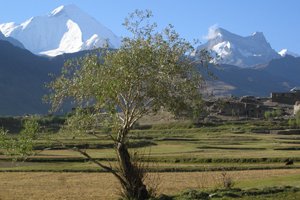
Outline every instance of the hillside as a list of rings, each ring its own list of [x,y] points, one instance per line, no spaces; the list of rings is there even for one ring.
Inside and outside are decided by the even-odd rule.
[[[291,56],[287,56],[282,58],[272,60],[267,64],[261,67],[243,68],[238,67],[231,65],[222,65],[215,67],[211,66],[210,68],[211,70],[217,78],[217,81],[221,81],[225,88],[223,94],[239,96],[248,95],[268,97],[271,92],[281,92],[288,91],[292,88],[300,85],[300,81],[299,77],[300,71],[300,58],[296,58]]]

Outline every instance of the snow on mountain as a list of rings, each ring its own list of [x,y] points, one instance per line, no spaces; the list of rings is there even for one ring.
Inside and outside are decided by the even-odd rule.
[[[279,51],[278,54],[282,57],[286,57],[284,56],[289,55],[295,57],[299,57],[299,55],[295,53],[290,51],[287,49],[283,49]]]
[[[0,40],[4,40],[9,42],[15,46],[20,48],[24,49],[24,47],[22,43],[15,39],[11,37],[5,37],[5,36],[0,30]]]
[[[264,64],[275,58],[279,58],[280,57],[276,51],[272,48],[265,38],[262,32],[256,32],[249,36],[243,37],[232,33],[222,28],[214,27],[209,29],[209,32],[205,39],[209,40],[204,44],[198,47],[198,50],[205,48],[210,51],[214,54],[217,54],[214,59],[214,62],[222,64],[226,64],[235,65],[241,67],[249,67],[261,64]]]
[[[103,46],[108,42],[109,46],[113,48],[118,48],[120,45],[120,38],[115,35],[112,31],[84,12],[74,5],[68,5],[64,6],[61,6],[53,10],[52,12],[45,16],[41,16],[33,17],[20,24],[13,23],[13,22],[2,24],[0,24],[0,29],[4,34],[6,36],[10,36],[15,38],[22,42],[26,48],[36,54],[44,54],[50,56],[54,56],[65,53],[71,53]]]

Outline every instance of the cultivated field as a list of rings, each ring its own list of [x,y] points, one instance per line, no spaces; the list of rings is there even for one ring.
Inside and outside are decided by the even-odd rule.
[[[190,188],[204,190],[222,187],[222,173],[234,181],[234,187],[246,189],[251,188],[262,188],[268,186],[278,186],[287,185],[300,187],[300,135],[294,134],[289,135],[283,134],[266,134],[263,130],[288,128],[284,122],[254,121],[234,122],[227,123],[195,125],[189,122],[173,122],[161,124],[151,124],[141,123],[132,133],[130,141],[132,146],[132,152],[138,152],[143,155],[141,159],[151,173],[149,183],[155,186],[159,183],[159,194],[163,193],[173,195]],[[36,143],[36,156],[28,158],[26,162],[12,162],[5,160],[5,156],[1,156],[0,167],[0,199],[116,199],[118,184],[114,178],[93,164],[87,161],[78,153],[71,150],[62,149],[61,144],[50,142],[59,139],[68,147],[78,146],[84,148],[92,156],[107,164],[115,165],[115,154],[112,148],[112,142],[107,135],[100,133],[101,140],[93,137],[87,137],[50,133],[44,133],[43,138]],[[287,159],[293,160],[294,164],[289,166],[285,164]],[[286,199],[292,199],[300,194],[296,192]],[[40,151],[50,145],[51,149]]]
[[[68,200],[79,200],[86,199],[97,200],[101,199],[105,200],[116,199],[118,191],[118,183],[111,174],[105,173],[72,173],[26,172],[14,172],[12,173],[0,173],[0,199],[7,200],[13,199],[24,200],[30,199],[35,200],[46,200],[50,199],[57,200],[63,199]],[[219,186],[221,177],[220,172],[186,172],[184,173],[160,173],[153,175],[158,177],[160,183],[159,192],[167,194],[176,194],[183,190],[190,188],[199,189],[205,189]],[[237,182],[236,186],[241,187],[262,187],[269,186],[274,184],[279,185],[291,184],[300,186],[300,169],[294,170],[265,170],[237,171],[229,172],[229,175],[233,177]]]

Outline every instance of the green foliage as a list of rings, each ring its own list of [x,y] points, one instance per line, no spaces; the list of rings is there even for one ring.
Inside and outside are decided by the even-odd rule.
[[[283,114],[282,110],[278,109],[276,109],[272,111],[266,111],[264,114],[265,119],[269,120],[277,117],[281,117]]]
[[[271,112],[270,111],[266,111],[264,114],[265,119],[269,120],[271,117]]]
[[[80,59],[66,63],[60,76],[48,85],[52,93],[47,97],[52,106],[53,110],[59,109],[64,101],[71,101],[78,107],[75,113],[67,122],[67,127],[75,127],[82,132],[95,135],[95,130],[106,127],[112,132],[111,136],[114,142],[120,168],[117,172],[110,167],[105,166],[91,158],[86,152],[78,151],[83,155],[87,157],[99,166],[113,173],[119,180],[123,189],[122,194],[125,199],[136,199],[141,200],[149,197],[149,192],[143,182],[144,173],[140,173],[140,168],[136,166],[128,152],[128,135],[134,125],[140,118],[148,113],[156,113],[161,107],[177,115],[195,116],[200,114],[203,103],[200,91],[203,86],[203,80],[198,67],[198,62],[205,66],[212,59],[206,51],[200,51],[192,60],[190,55],[196,51],[189,42],[179,37],[171,24],[160,32],[156,31],[156,24],[148,22],[152,15],[151,11],[141,11],[137,10],[126,19],[124,24],[126,28],[133,36],[123,38],[121,47],[117,50],[101,49],[98,53],[88,55]]]
[[[253,188],[251,189],[247,189],[243,190],[238,188],[224,189],[218,189],[211,191],[188,190],[180,194],[174,198],[170,197],[168,198],[179,200],[196,200],[217,199],[237,199],[235,198],[242,199],[277,199],[276,196],[281,196],[280,194],[290,193],[293,194],[298,195],[295,193],[299,192],[299,188],[295,187],[287,186],[275,187],[277,186],[273,187],[269,187],[260,189]],[[292,198],[290,199],[294,199],[296,198]]]
[[[38,137],[37,133],[38,134],[40,130],[40,126],[37,120],[33,118],[28,118],[30,119],[26,119],[23,123],[23,128],[20,133],[20,137],[28,137],[33,139],[37,139]]]
[[[289,127],[294,128],[299,128],[300,126],[300,111],[298,111],[293,119],[289,119],[288,122]]]
[[[295,117],[296,123],[299,128],[300,126],[300,110],[296,113]]]
[[[98,134],[101,130],[101,133],[111,133],[111,128],[110,124],[111,120],[109,120],[109,116],[107,114],[98,112],[94,112],[93,109],[83,108],[76,108],[69,116],[66,120],[64,126],[58,131],[62,134],[66,134],[74,137],[83,136],[86,134],[93,135]]]
[[[201,191],[195,190],[188,190],[186,191],[185,191],[176,198],[174,199],[179,200],[206,200],[210,199],[209,194],[209,193]]]
[[[8,149],[9,145],[9,138],[7,137],[8,131],[3,128],[1,128],[0,131],[0,149],[4,149],[4,150]]]
[[[84,107],[92,106],[94,109],[91,116],[98,112],[107,114],[111,123],[116,125],[117,130],[124,125],[131,127],[142,116],[150,112],[155,112],[161,108],[161,106],[176,114],[196,114],[201,111],[202,101],[200,91],[203,85],[203,80],[198,68],[198,63],[207,64],[211,59],[205,52],[201,52],[198,57],[193,60],[188,56],[195,50],[191,44],[185,40],[179,37],[171,25],[166,28],[161,32],[155,32],[156,25],[148,22],[149,18],[153,15],[149,12],[143,12],[137,11],[124,23],[128,30],[132,32],[132,37],[127,37],[123,39],[122,46],[117,50],[111,51],[107,49],[103,49],[97,54],[91,54],[78,60],[67,62],[62,72],[62,75],[48,85],[52,93],[48,98],[52,105],[54,110],[58,109],[64,101],[71,99],[77,106]]]
[[[289,127],[294,128],[298,127],[297,126],[297,121],[294,119],[289,119],[288,122]]]
[[[0,129],[0,148],[3,149],[5,155],[6,155],[10,156],[13,160],[24,159],[28,156],[33,152],[33,143],[34,145],[32,138],[28,135],[24,134],[20,134],[18,137],[14,138],[8,135],[8,131],[4,130],[5,129]]]
[[[34,145],[35,144],[34,140],[36,140],[38,136],[39,135],[37,135],[40,129],[40,127],[38,123],[35,119],[31,118],[26,120],[25,120],[23,124],[23,128],[20,133],[16,136],[13,136],[15,137],[9,135],[7,130],[3,129],[4,128],[0,129],[0,148],[3,149],[5,154],[12,157],[14,159],[25,159],[30,155],[33,153]]]
[[[280,109],[275,109],[272,114],[274,118],[275,117],[281,117],[283,115],[283,111]]]

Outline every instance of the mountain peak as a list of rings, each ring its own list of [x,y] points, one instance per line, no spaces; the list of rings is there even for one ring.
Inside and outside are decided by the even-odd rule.
[[[231,35],[234,33],[231,33],[225,29],[217,26],[212,26],[211,28],[210,26],[207,36],[203,37],[208,40],[212,40],[218,38],[224,37],[225,35],[225,37],[229,35]]]
[[[260,41],[266,43],[267,43],[267,41],[265,37],[263,32],[255,32],[250,36],[248,37],[250,37],[254,40]]]
[[[48,14],[43,16],[37,16],[29,19],[20,24],[8,23],[0,24],[0,30],[7,36],[13,37],[21,41],[27,49],[34,53],[43,55],[54,56],[65,53],[72,53],[95,48],[102,47],[108,42],[111,48],[119,48],[121,40],[109,29],[72,3],[68,5],[63,5],[56,8]]]
[[[256,31],[257,32],[252,33],[252,36],[261,37],[265,37],[263,33],[264,32],[260,32]]]
[[[223,34],[221,33],[226,34],[232,34],[232,33],[225,29],[221,27],[219,27],[215,29],[216,31],[217,32]]]
[[[200,49],[206,48],[206,49],[216,53],[219,57],[216,57],[214,61],[221,64],[228,64],[235,65],[241,67],[249,67],[261,64],[267,63],[271,60],[279,57],[276,51],[272,49],[271,45],[268,43],[263,33],[261,32],[255,32],[249,36],[241,36],[230,32],[223,28],[213,26],[209,29],[208,34],[205,38],[209,41],[198,48]]]
[[[63,13],[70,14],[78,12],[83,12],[74,4],[70,4],[66,5],[62,5],[54,9],[50,14],[50,16],[57,16],[63,14]]]

